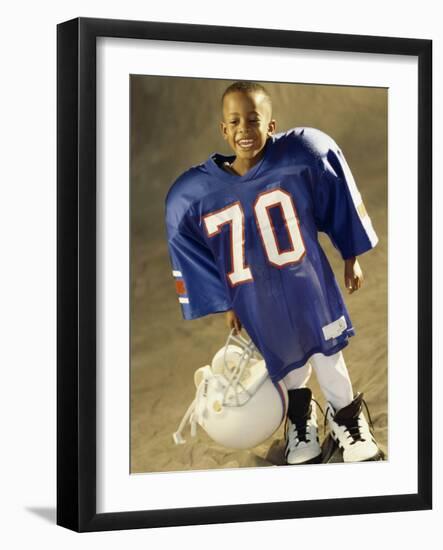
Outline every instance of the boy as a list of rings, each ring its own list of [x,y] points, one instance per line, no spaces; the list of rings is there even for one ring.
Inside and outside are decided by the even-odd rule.
[[[362,394],[355,395],[341,351],[354,333],[350,319],[330,266],[317,240],[317,231],[325,231],[343,256],[345,284],[349,292],[357,291],[363,283],[363,275],[356,257],[376,246],[377,238],[345,159],[332,139],[320,131],[309,128],[296,128],[276,136],[270,96],[260,84],[249,82],[236,82],[227,88],[222,97],[223,120],[220,125],[222,134],[235,155],[228,157],[215,153],[203,164],[193,167],[178,178],[166,198],[166,221],[171,262],[184,318],[191,319],[217,312],[226,312],[228,326],[238,331],[244,327],[263,356],[273,382],[283,379],[288,389],[289,403],[286,427],[286,460],[288,464],[302,464],[321,461],[321,450],[317,434],[316,408],[310,390],[305,387],[313,367],[328,403],[326,414],[331,434],[342,450],[344,462],[377,460],[381,455],[362,412]]]

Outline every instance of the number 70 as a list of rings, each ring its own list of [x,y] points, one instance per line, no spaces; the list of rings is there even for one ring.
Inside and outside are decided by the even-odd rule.
[[[258,194],[254,203],[254,212],[256,225],[268,260],[271,265],[280,268],[287,265],[299,262],[305,254],[305,247],[302,235],[300,231],[296,209],[291,195],[280,188]],[[203,220],[208,237],[213,237],[221,232],[222,228],[225,224],[230,224],[231,258],[232,271],[227,274],[228,280],[232,286],[254,280],[250,268],[246,262],[244,246],[245,240],[245,232],[244,213],[241,203],[237,201],[217,211],[204,215]],[[288,249],[281,250],[279,246],[276,233],[269,212],[272,207],[280,207],[282,215],[288,235],[290,245]]]

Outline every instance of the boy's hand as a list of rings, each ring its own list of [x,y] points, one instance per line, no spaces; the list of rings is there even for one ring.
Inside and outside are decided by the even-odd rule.
[[[349,293],[350,294],[359,289],[360,289],[364,281],[363,274],[358,261],[355,257],[345,260],[344,273],[344,277],[345,285]]]
[[[240,332],[242,328],[241,322],[240,321],[236,314],[233,310],[230,310],[226,312],[226,321],[227,325],[230,330],[234,329],[234,334],[236,334]]]

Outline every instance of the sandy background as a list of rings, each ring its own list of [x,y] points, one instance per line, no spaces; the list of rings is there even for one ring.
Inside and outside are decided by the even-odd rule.
[[[141,76],[131,76],[131,469],[133,473],[279,465],[283,463],[282,428],[269,440],[252,450],[234,451],[218,446],[200,428],[194,440],[186,431],[187,445],[175,446],[171,438],[194,395],[193,374],[197,368],[209,363],[213,355],[224,343],[227,334],[223,313],[192,321],[182,320],[170,268],[164,226],[164,197],[175,178],[190,166],[202,162],[213,152],[229,153],[218,129],[220,96],[230,81]],[[272,97],[278,132],[296,126],[312,126],[327,132],[338,142],[350,165],[380,240],[379,246],[359,259],[365,275],[365,286],[346,300],[356,333],[344,353],[355,391],[364,392],[380,447],[387,452],[387,89],[307,85],[265,84]],[[343,262],[326,237],[320,239],[343,290]],[[322,407],[324,403],[313,374],[310,385]]]

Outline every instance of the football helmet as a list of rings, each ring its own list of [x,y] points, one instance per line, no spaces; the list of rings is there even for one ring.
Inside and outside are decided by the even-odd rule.
[[[215,354],[210,365],[199,368],[194,375],[196,390],[195,398],[186,412],[177,431],[172,435],[176,444],[185,443],[182,433],[189,421],[191,429],[191,437],[195,435],[198,423],[216,443],[234,449],[247,449],[259,445],[273,434],[279,427],[286,416],[288,403],[287,391],[283,382],[273,383],[269,377],[265,362],[261,357],[251,340],[247,340],[231,331],[224,347]]]

